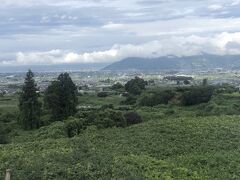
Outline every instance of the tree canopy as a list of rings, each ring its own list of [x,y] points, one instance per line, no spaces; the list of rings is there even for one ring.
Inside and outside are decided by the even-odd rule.
[[[141,93],[143,89],[144,91],[146,84],[147,86],[147,82],[142,79],[138,77],[135,77],[135,78],[129,81],[125,84],[125,90],[131,94],[136,95],[142,94]]]
[[[75,114],[77,110],[78,99],[77,96],[77,87],[76,87],[68,73],[63,73],[58,76],[57,80],[52,82],[47,89],[45,93],[44,103],[46,108],[50,111],[54,120],[62,120],[67,118]]]
[[[37,86],[34,79],[34,75],[32,71],[30,70],[29,70],[26,75],[25,81],[23,86],[22,88],[22,92],[20,93],[19,102],[20,118],[20,122],[21,124],[24,129],[30,129],[39,128],[40,124],[41,104],[39,100],[38,99],[39,96],[37,92],[38,90]]]

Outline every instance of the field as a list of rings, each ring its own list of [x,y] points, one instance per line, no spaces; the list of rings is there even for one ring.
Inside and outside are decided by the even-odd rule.
[[[142,107],[134,106],[135,110],[142,116],[144,122],[124,128],[116,128],[98,129],[94,126],[90,126],[82,133],[72,138],[68,138],[64,126],[64,122],[56,122],[48,126],[43,127],[38,130],[26,131],[17,129],[10,133],[10,143],[5,145],[0,145],[0,178],[4,177],[5,170],[10,168],[12,171],[12,178],[17,180],[34,179],[211,179],[240,179],[240,127],[238,111],[227,111],[223,112],[219,115],[212,113],[203,115],[207,107],[214,105],[215,110],[220,106],[227,109],[229,105],[239,103],[239,96],[237,93],[231,94],[230,93],[215,97],[208,103],[188,107],[173,105],[160,105],[152,107]],[[94,95],[79,96],[80,106],[91,106],[95,107],[103,105],[112,104],[117,107],[125,98],[118,95],[112,95],[106,98],[100,98]],[[16,110],[17,105],[16,96],[0,98],[0,108],[2,113],[7,109]],[[232,98],[222,98],[227,96]]]

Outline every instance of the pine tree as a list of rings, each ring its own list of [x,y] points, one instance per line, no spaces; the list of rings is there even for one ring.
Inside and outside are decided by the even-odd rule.
[[[58,81],[53,81],[46,90],[45,95],[44,101],[46,109],[50,110],[51,113],[54,120],[62,120],[67,118],[70,116],[74,115],[77,111],[78,100],[77,95],[77,87],[76,87],[68,73],[64,73],[60,74],[57,80]]]
[[[39,96],[37,92],[38,91],[37,86],[35,83],[33,71],[29,70],[26,75],[25,81],[19,99],[20,120],[20,122],[23,128],[27,130],[33,129],[35,128],[39,128],[40,124],[41,106],[41,104],[38,99]]]

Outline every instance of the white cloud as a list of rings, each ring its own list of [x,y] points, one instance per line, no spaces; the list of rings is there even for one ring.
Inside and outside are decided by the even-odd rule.
[[[107,24],[101,28],[104,28],[110,30],[123,30],[124,32],[128,32],[132,34],[134,33],[138,36],[150,36],[173,35],[185,35],[201,33],[212,33],[219,32],[234,31],[238,31],[240,28],[240,18],[218,18],[218,19],[202,17],[185,17],[185,18],[165,20],[146,22],[126,24]]]
[[[127,57],[156,57],[172,55],[179,56],[188,56],[197,55],[202,53],[206,53],[222,55],[229,54],[240,54],[240,32],[236,33],[229,33],[225,32],[212,36],[203,37],[194,35],[186,36],[173,36],[169,38],[165,38],[160,41],[153,41],[143,44],[135,45],[131,44],[119,45],[114,45],[111,49],[104,51],[98,51],[87,53],[79,53],[67,51],[59,50],[55,50],[44,52],[33,52],[27,53],[19,52],[16,56],[16,60],[12,61],[6,61],[2,62],[2,65],[27,65],[36,64],[40,65],[47,64],[77,63],[99,63],[112,62],[120,60]]]
[[[214,5],[210,5],[208,8],[209,10],[214,11],[223,9],[223,6],[219,4],[212,4]]]
[[[233,0],[232,4],[230,5],[235,6],[240,4],[240,0]]]
[[[123,29],[124,28],[124,24],[118,24],[111,22],[110,22],[107,24],[102,26],[103,29],[107,29],[109,30],[112,29],[110,30],[117,29]]]

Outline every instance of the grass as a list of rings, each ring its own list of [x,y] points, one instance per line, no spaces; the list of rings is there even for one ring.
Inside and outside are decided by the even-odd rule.
[[[17,110],[18,103],[17,96],[3,96],[5,97],[0,97],[0,112],[4,112],[4,113],[8,112],[12,112]]]
[[[124,100],[124,98],[119,95],[112,95],[104,98],[102,97],[97,97],[97,95],[83,95],[85,96],[80,96],[79,99],[79,105],[81,106],[85,106],[98,107],[104,105],[112,104],[116,106],[120,104],[120,102]]]

